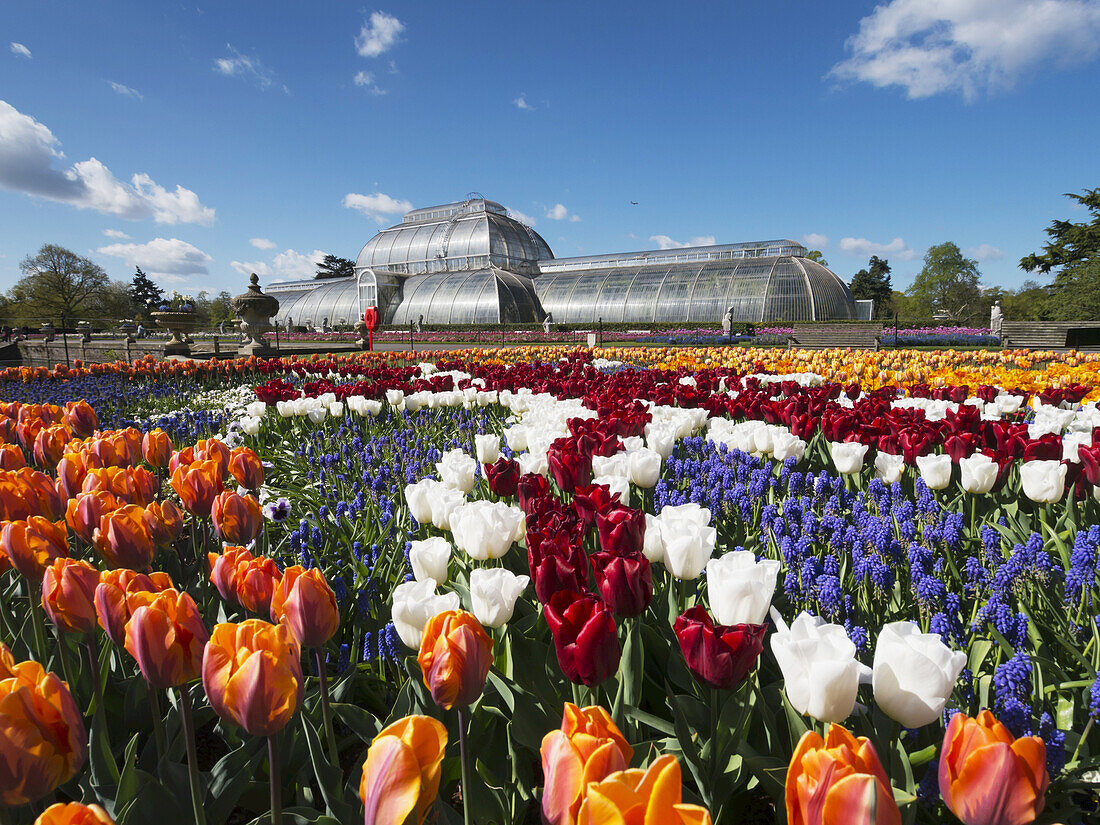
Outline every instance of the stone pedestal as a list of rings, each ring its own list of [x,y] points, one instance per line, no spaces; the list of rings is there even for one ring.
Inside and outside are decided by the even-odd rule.
[[[169,330],[171,334],[170,340],[165,344],[164,351],[165,355],[172,355],[191,356],[190,347],[186,339],[187,333],[197,325],[197,318],[193,313],[177,312],[155,312],[150,315],[159,326]]]
[[[249,291],[233,298],[231,304],[240,319],[240,328],[245,338],[237,351],[238,356],[269,356],[274,354],[275,350],[263,336],[273,327],[271,320],[277,313],[279,308],[279,301],[272,296],[263,293],[260,288],[258,275],[253,273],[250,278]]]

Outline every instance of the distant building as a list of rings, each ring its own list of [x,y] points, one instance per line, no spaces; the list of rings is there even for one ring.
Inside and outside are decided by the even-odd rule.
[[[826,267],[804,257],[807,249],[794,241],[782,240],[563,258],[555,258],[546,241],[532,229],[508,215],[504,206],[481,197],[466,201],[412,210],[396,225],[381,231],[368,241],[358,256],[354,278],[269,283],[267,291],[280,300],[279,322],[291,316],[304,325],[318,325],[323,317],[353,323],[367,306],[378,306],[383,325],[406,325],[422,316],[427,324],[485,324],[539,322],[550,312],[555,323],[588,324],[597,322],[709,322],[718,325],[731,307],[734,323],[851,320],[857,317],[856,305],[846,284]]]

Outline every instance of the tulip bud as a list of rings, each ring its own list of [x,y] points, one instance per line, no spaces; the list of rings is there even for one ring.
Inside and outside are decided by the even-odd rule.
[[[464,494],[468,494],[473,488],[476,482],[477,461],[460,449],[453,449],[444,453],[440,461],[435,465],[441,481],[444,486],[459,490]]]
[[[949,649],[936,634],[922,634],[914,623],[901,621],[887,624],[881,630],[877,641],[873,667],[873,685],[876,702],[884,712],[907,728],[917,728],[939,719],[944,706],[967,659],[966,653]]]
[[[560,489],[566,492],[573,492],[576,487],[590,485],[593,474],[593,460],[591,452],[584,452],[579,449],[576,439],[562,438],[553,442],[546,454],[550,472]]]
[[[127,504],[101,517],[100,524],[93,537],[95,547],[110,567],[144,570],[150,566],[156,549],[144,520],[144,511],[141,506]]]
[[[645,770],[635,769],[616,772],[601,781],[587,783],[577,818],[577,825],[597,825],[610,822],[630,823],[634,825],[711,825],[712,820],[708,811],[701,806],[682,803],[682,776],[679,764],[675,756],[668,754],[659,757]]]
[[[446,539],[437,536],[422,540],[410,541],[409,557],[414,577],[418,581],[432,579],[439,584],[446,583],[449,577],[449,564],[451,556],[451,546]]]
[[[226,542],[237,545],[246,545],[257,537],[263,525],[262,511],[257,500],[249,495],[243,496],[231,491],[224,491],[217,495],[213,501],[210,514],[215,531]]]
[[[470,574],[469,581],[472,612],[484,626],[494,628],[499,627],[511,620],[516,602],[531,580],[527,575],[516,575],[503,568],[474,568]]]
[[[58,557],[68,557],[68,543],[65,529],[61,522],[55,523],[44,517],[33,515],[24,520],[6,522],[0,532],[0,544],[14,568],[28,581],[38,585],[41,581],[46,568]]]
[[[998,478],[999,468],[997,462],[988,456],[979,452],[967,457],[961,458],[959,462],[961,475],[961,485],[967,493],[979,495],[983,495],[991,491]]]
[[[35,821],[34,825],[116,825],[115,820],[111,818],[103,808],[94,804],[90,805],[74,802],[68,803],[57,803],[47,808]]]
[[[194,447],[195,462],[214,461],[217,468],[217,475],[220,480],[228,475],[231,456],[231,450],[224,442],[216,438],[210,438],[197,441]]]
[[[222,474],[218,464],[212,461],[198,461],[187,467],[181,465],[172,473],[171,484],[186,509],[194,515],[202,517],[209,516],[214,499],[222,489]]]
[[[973,719],[961,713],[953,715],[945,733],[939,764],[939,789],[946,806],[966,825],[1024,825],[1033,821],[1044,809],[1049,777],[1045,763],[1047,750],[1041,737],[1029,736],[1016,739],[986,708]]]
[[[495,463],[487,464],[483,468],[490,491],[497,496],[505,498],[515,496],[520,475],[519,465],[516,461],[505,458],[500,458]]]
[[[436,614],[425,624],[418,659],[425,686],[429,688],[434,701],[446,710],[465,707],[473,703],[482,693],[493,658],[492,653],[493,642],[473,615],[460,609]]]
[[[235,587],[234,600],[251,613],[268,614],[271,609],[271,603],[275,588],[282,576],[275,562],[270,558],[260,556],[238,563],[235,575]]]
[[[631,618],[640,615],[650,603],[653,593],[652,575],[649,560],[638,550],[618,552],[597,552],[590,557],[599,593],[604,603],[617,617]]]
[[[478,500],[456,506],[449,516],[450,527],[456,547],[464,551],[473,559],[482,560],[500,558],[525,534],[524,511],[505,503]]]
[[[13,473],[23,488],[20,494],[30,515],[39,515],[55,521],[64,515],[66,503],[54,479],[44,473],[25,467],[18,470]],[[24,516],[8,515],[10,519],[27,518]]]
[[[880,449],[876,454],[874,459],[875,477],[887,484],[893,484],[899,481],[904,471],[906,464],[904,456],[884,452]]]
[[[621,657],[616,625],[611,612],[594,597],[563,590],[556,594],[545,606],[545,617],[553,636],[559,665],[566,677],[572,681],[590,686],[600,683],[617,670]]]
[[[25,458],[21,449],[18,445],[9,443],[0,443],[0,470],[16,470],[26,466]]]
[[[616,507],[596,516],[596,523],[601,550],[621,554],[642,550],[646,523],[644,511],[622,507]]]
[[[825,740],[815,731],[807,731],[800,740],[790,763],[785,786],[787,825],[900,825],[901,817],[887,776],[871,743],[864,737],[856,738],[844,728],[834,724],[830,726]]]
[[[359,793],[365,812],[365,822],[374,825],[404,825],[409,822],[419,825],[423,823],[437,796],[440,780],[440,768],[448,738],[445,727],[438,721],[426,716],[408,716],[386,727],[372,740],[362,772]]]
[[[71,438],[65,427],[54,426],[44,428],[38,432],[34,442],[33,453],[36,464],[44,469],[52,470],[62,458],[66,446]]]
[[[183,530],[183,513],[170,501],[161,502],[152,502],[144,508],[143,520],[155,544],[159,546],[171,545]]]
[[[132,612],[127,599],[131,594],[144,591],[157,592],[174,587],[168,573],[158,572],[148,575],[125,569],[108,570],[100,574],[100,579],[95,592],[94,601],[99,625],[113,643],[121,647],[125,645],[125,628]]]
[[[168,467],[173,451],[173,444],[167,433],[160,429],[155,429],[146,433],[143,438],[141,452],[146,463],[153,467],[160,469]]]
[[[689,669],[695,677],[713,687],[735,691],[750,673],[763,649],[762,641],[766,632],[766,624],[740,624],[732,626],[714,625],[703,606],[695,606],[676,619],[674,630]]]
[[[302,647],[321,647],[332,638],[339,625],[339,612],[335,596],[320,570],[314,569],[305,570],[300,566],[292,566],[285,571],[275,587],[271,599],[270,614],[273,622],[287,623]]]
[[[233,477],[241,487],[253,491],[258,490],[263,485],[265,478],[265,472],[262,462],[257,454],[251,449],[247,447],[238,447],[231,451],[228,468]]]
[[[200,675],[204,648],[209,636],[195,602],[189,594],[170,589],[155,593],[145,591],[131,594],[126,601],[133,614],[125,626],[125,648],[137,662],[142,674],[151,687],[161,689],[183,685]]]
[[[717,541],[717,529],[709,525],[711,514],[709,509],[691,503],[682,505],[664,507],[658,519],[663,549],[663,562],[674,577],[683,580],[694,580],[701,574],[712,555]]]
[[[82,438],[86,438],[92,435],[99,425],[97,416],[93,408],[84,399],[74,402],[67,402],[65,409],[65,419],[76,435]]]
[[[945,489],[950,482],[952,471],[952,461],[950,455],[940,454],[928,454],[930,455],[917,456],[915,460],[921,477],[929,490],[936,490]]]
[[[706,568],[706,578],[711,608],[721,625],[760,624],[765,622],[775,589],[781,565],[778,561],[766,559],[757,562],[754,552],[746,551],[734,551],[708,561]]]
[[[861,471],[868,448],[868,445],[855,442],[837,442],[829,441],[830,454],[837,471],[842,474],[856,474]]]
[[[83,634],[93,629],[96,624],[95,593],[100,579],[99,571],[86,562],[68,558],[58,557],[44,572],[42,583],[42,604],[46,613],[55,626],[72,633]]]
[[[300,662],[300,648],[290,629],[284,625],[272,625],[257,619],[250,619],[238,624],[224,623],[216,625],[205,648],[202,665],[203,684],[211,706],[221,718],[239,726],[252,735],[265,737],[276,733],[284,727],[300,706],[304,695],[304,683]]]
[[[438,480],[426,478],[414,484],[407,484],[404,489],[404,495],[410,514],[419,524],[426,524],[432,522],[432,508],[431,501],[436,493],[436,488],[442,486]]]
[[[1023,492],[1029,499],[1038,503],[1051,504],[1059,502],[1064,494],[1068,468],[1063,462],[1055,460],[1031,460],[1020,465],[1020,475]]]
[[[500,454],[500,437],[495,434],[477,434],[474,436],[475,444],[475,450],[478,462],[484,465],[491,465],[498,461]]]

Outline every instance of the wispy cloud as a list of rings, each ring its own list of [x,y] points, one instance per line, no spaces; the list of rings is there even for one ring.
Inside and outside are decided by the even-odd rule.
[[[578,215],[570,213],[568,209],[561,203],[557,203],[546,211],[546,217],[552,220],[567,220],[571,222],[580,222],[581,218]]]
[[[534,218],[518,210],[509,208],[507,210],[508,216],[530,227],[534,226],[536,222]]]
[[[15,42],[10,42],[10,51],[14,54],[28,59],[32,59],[32,54],[28,47],[21,43]]]
[[[668,249],[716,245],[716,239],[714,235],[702,236],[695,236],[685,242],[676,241],[668,235],[658,235],[650,236],[649,240],[658,244],[658,248],[664,250]]]
[[[317,248],[307,255],[289,248],[275,255],[270,262],[262,261],[231,261],[231,267],[245,276],[254,273],[264,278],[308,279],[314,276],[318,264],[323,260],[325,253]]]
[[[863,81],[878,87],[900,86],[912,100],[950,91],[961,93],[966,100],[974,100],[983,92],[1011,88],[1020,77],[1047,62],[1064,66],[1094,58],[1100,46],[1100,4],[1094,0],[889,0],[860,21],[859,31],[845,42],[849,57],[831,69],[827,77],[840,81]]]
[[[400,41],[400,36],[405,30],[405,26],[398,18],[383,11],[375,11],[370,16],[369,20],[364,23],[355,39],[355,44],[358,54],[363,57],[371,58],[376,57],[386,52]]]
[[[231,44],[227,44],[228,57],[215,59],[213,66],[214,70],[220,74],[230,77],[237,77],[253,83],[261,89],[266,89],[277,83],[277,78],[275,72],[261,61],[258,57],[246,55],[234,48]],[[280,87],[289,94],[289,90],[285,84]]]
[[[811,249],[823,249],[828,245],[829,239],[825,234],[809,233],[800,237],[800,242],[805,246]]]
[[[174,191],[168,191],[145,173],[133,174],[130,183],[120,182],[105,165],[93,157],[76,163],[67,169],[57,169],[54,163],[65,158],[59,142],[48,127],[0,100],[0,187],[34,196],[129,219],[153,218],[156,222],[168,224],[184,223],[211,224],[215,217],[215,210],[202,204],[195,192],[177,185]]]
[[[113,81],[108,81],[113,91],[120,95],[130,97],[139,100],[143,100],[143,95],[135,89],[120,83]]]
[[[902,238],[898,237],[887,243],[877,243],[864,238],[845,237],[840,240],[838,246],[843,254],[855,257],[868,257],[872,255],[883,256],[889,256],[899,260],[907,261],[917,257],[917,253],[906,244]]]
[[[186,241],[175,238],[158,238],[147,243],[141,244],[132,243],[111,245],[99,248],[97,251],[102,254],[123,259],[129,266],[140,267],[151,275],[170,276],[178,276],[208,273],[208,265],[214,260],[211,256]]]
[[[125,240],[129,240],[131,236],[124,232],[119,230],[109,229],[105,229],[102,234],[108,238]]]
[[[276,244],[272,241],[266,238],[251,238],[249,242],[253,247],[264,250],[268,250],[276,248]]]
[[[1000,261],[1004,259],[1005,255],[1003,251],[997,247],[987,243],[983,243],[975,247],[970,247],[965,250],[966,255],[981,262],[992,261]]]
[[[370,93],[374,95],[385,95],[388,91],[382,88],[377,85],[374,74],[366,71],[359,71],[353,79],[355,85],[363,88]]]
[[[536,107],[529,104],[526,100],[524,92],[520,96],[513,100],[513,103],[518,109],[528,111],[534,111]]]
[[[403,214],[413,209],[412,203],[406,200],[395,199],[383,193],[377,192],[369,195],[350,193],[345,196],[342,202],[344,207],[353,209],[373,219],[381,225],[386,223],[394,216]]]

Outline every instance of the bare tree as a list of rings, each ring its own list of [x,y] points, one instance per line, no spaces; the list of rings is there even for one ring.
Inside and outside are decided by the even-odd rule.
[[[57,245],[44,244],[36,255],[25,258],[19,266],[24,275],[11,290],[12,308],[27,320],[55,320],[60,318],[73,319],[97,313],[110,283],[107,273],[92,261]]]

